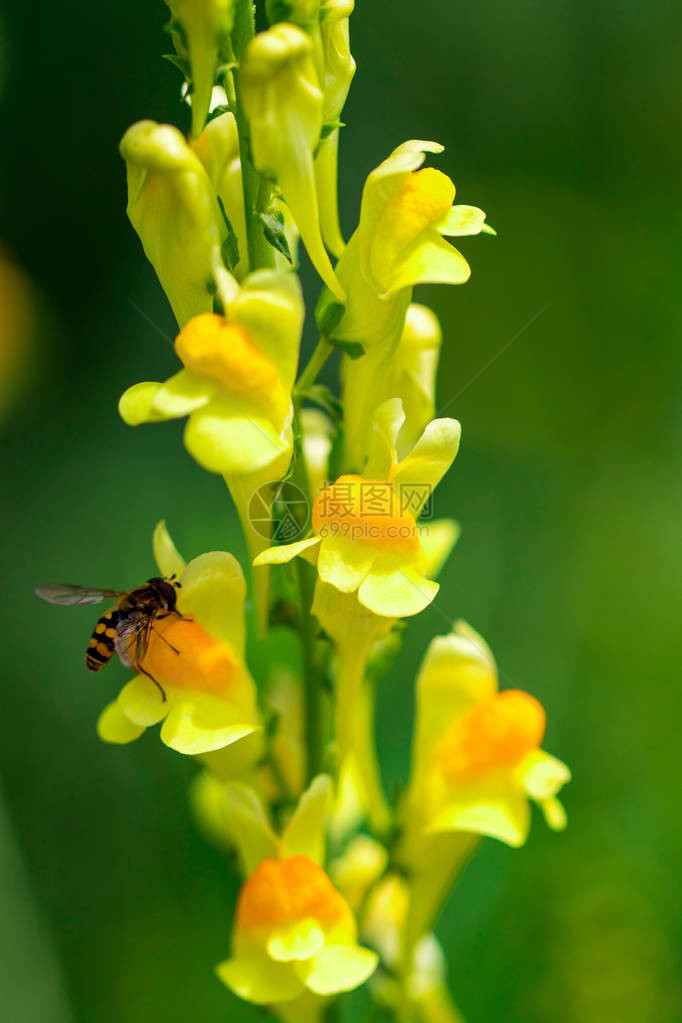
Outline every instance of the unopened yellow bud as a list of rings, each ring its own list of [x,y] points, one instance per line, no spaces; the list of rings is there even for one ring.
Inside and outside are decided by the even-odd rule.
[[[240,73],[243,104],[249,119],[251,148],[256,168],[274,176],[296,223],[311,260],[327,286],[341,301],[346,297],[336,278],[322,241],[313,160],[322,129],[323,98],[314,64],[312,42],[305,32],[293,25],[280,23],[268,31],[256,35],[247,48]]]
[[[192,92],[192,136],[197,138],[203,129],[209,109],[221,49],[229,39],[234,17],[234,0],[166,0],[173,16],[173,38],[178,52],[189,59],[191,68]]]
[[[120,152],[127,164],[128,200],[128,215],[156,272],[180,326],[194,316],[212,309],[217,277],[225,273],[221,257],[221,247],[225,231],[210,180],[202,163],[175,127],[146,120],[137,123],[128,129],[120,144]]]

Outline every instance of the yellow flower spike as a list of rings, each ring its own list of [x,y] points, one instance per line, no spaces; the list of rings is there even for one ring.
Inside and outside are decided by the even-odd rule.
[[[358,360],[345,359],[343,370],[345,428],[347,460],[358,469],[364,461],[365,443],[374,410],[385,394],[384,385],[392,370],[392,357],[402,335],[413,286],[420,283],[464,283],[471,273],[465,258],[442,237],[478,233],[483,228],[484,214],[473,207],[452,206],[456,187],[446,175],[432,168],[420,169],[426,153],[440,153],[444,147],[432,142],[412,141],[405,143],[368,176],[363,193],[359,224],[335,270],[347,294],[346,310],[333,336],[337,341],[361,343],[367,354]]]
[[[161,738],[165,744],[181,753],[194,755],[221,748],[251,734],[259,728],[256,714],[255,687],[244,661],[244,634],[243,611],[245,584],[240,567],[231,554],[213,552],[199,556],[187,564],[179,579],[178,606],[179,616],[171,615],[155,622],[141,666],[158,681],[167,698],[147,675],[139,674],[123,687],[116,702],[105,709],[98,722],[98,733],[104,741],[119,743],[132,741],[147,727],[162,721]],[[155,530],[154,544],[162,573],[170,567],[180,568],[180,558],[162,523]]]
[[[243,103],[249,120],[252,153],[257,168],[274,176],[294,219],[311,260],[324,282],[341,302],[346,297],[334,273],[321,238],[313,161],[313,155],[322,131],[323,98],[314,65],[311,39],[295,25],[279,23],[266,32],[259,33],[248,45],[240,72]]]
[[[234,17],[234,0],[166,0],[173,17],[173,38],[178,52],[189,59],[191,68],[192,90],[192,136],[197,138],[203,129],[209,109],[221,48],[229,39]]]
[[[211,311],[216,287],[220,294],[232,297],[234,282],[222,264],[221,247],[226,232],[211,183],[202,163],[176,128],[147,120],[139,122],[127,130],[120,144],[120,152],[126,163],[128,188],[128,216],[143,245],[145,253],[155,270],[180,326],[194,316]]]
[[[497,691],[497,674],[492,656],[482,639],[463,623],[457,623],[452,634],[432,641],[417,680],[417,720],[409,798],[427,832],[456,831],[489,835],[517,847],[526,840],[530,821],[528,802],[534,800],[546,809],[550,824],[564,824],[563,814],[557,811],[556,794],[571,777],[567,767],[540,749],[545,727],[545,712],[535,699],[517,690]]]

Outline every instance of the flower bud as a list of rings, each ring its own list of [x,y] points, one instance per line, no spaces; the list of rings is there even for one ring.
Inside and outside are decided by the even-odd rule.
[[[177,51],[190,61],[192,89],[192,137],[197,138],[202,132],[209,109],[221,48],[229,39],[234,17],[234,0],[166,0],[172,15],[172,34]]]
[[[125,134],[119,147],[127,166],[128,200],[127,212],[181,326],[192,317],[212,310],[217,278],[225,272],[220,253],[225,230],[209,177],[199,159],[176,128],[147,120],[136,123]]]
[[[337,188],[339,131],[339,122],[356,66],[350,51],[349,34],[349,17],[354,7],[354,0],[325,0],[320,11],[319,40],[319,73],[323,94],[323,114],[324,130],[315,161],[315,169],[320,209],[320,219],[323,238],[332,253],[339,258],[345,246],[339,225]]]
[[[259,170],[273,175],[291,212],[312,262],[325,283],[341,301],[346,297],[336,278],[322,241],[313,163],[313,157],[322,129],[323,98],[314,65],[311,39],[296,26],[281,23],[255,37],[248,45],[241,68],[240,81],[244,106],[249,120],[251,149],[255,165]]]

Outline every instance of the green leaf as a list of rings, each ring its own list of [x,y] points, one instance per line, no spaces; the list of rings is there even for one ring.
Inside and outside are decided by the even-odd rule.
[[[291,263],[293,262],[284,228],[284,217],[282,211],[271,205],[266,211],[257,213],[258,218],[263,225],[264,235],[267,241]]]
[[[210,123],[211,121],[224,114],[230,111],[230,107],[229,104],[221,104],[213,108],[208,114],[206,120],[206,124]]]
[[[161,58],[168,61],[179,69],[187,81],[188,83],[191,79],[191,70],[190,61],[185,57],[178,54],[163,54]]]
[[[227,231],[227,236],[222,246],[222,255],[228,269],[231,271],[238,265],[240,258],[238,238],[228,217],[223,202],[218,195],[217,200]]]

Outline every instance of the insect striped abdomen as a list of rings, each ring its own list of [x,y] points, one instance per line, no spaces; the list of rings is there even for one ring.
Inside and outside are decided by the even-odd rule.
[[[116,625],[120,616],[120,612],[116,607],[104,613],[98,621],[89,642],[85,657],[86,667],[92,671],[99,671],[110,659],[115,651]]]

